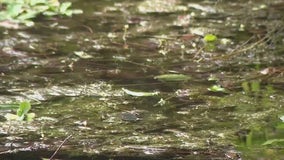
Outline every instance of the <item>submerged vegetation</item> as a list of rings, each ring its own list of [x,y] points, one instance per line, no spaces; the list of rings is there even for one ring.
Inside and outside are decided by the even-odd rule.
[[[247,4],[227,1],[202,1],[195,3],[182,0],[103,1],[73,0],[74,7],[83,9],[85,13],[74,18],[58,20],[41,18],[64,15],[70,16],[81,11],[70,9],[72,3],[54,0],[2,1],[0,16],[3,25],[0,42],[2,58],[0,68],[1,83],[0,112],[0,158],[9,156],[11,152],[24,151],[54,151],[54,146],[59,146],[64,151],[55,153],[65,159],[122,159],[126,157],[130,159],[219,159],[264,159],[271,157],[275,159],[283,159],[284,153],[278,149],[283,147],[283,131],[284,77],[283,58],[284,44],[283,11],[281,2],[251,1]],[[36,22],[34,27],[17,30],[6,29],[5,23],[27,24]],[[19,105],[8,105],[20,101]],[[86,152],[87,157],[82,158]]]
[[[30,102],[26,101],[22,101],[24,102],[20,102],[16,114],[12,114],[8,113],[5,115],[5,118],[9,121],[13,120],[24,121],[32,121],[34,119],[35,115],[35,113],[29,113],[30,109],[31,109],[31,105]]]
[[[12,26],[7,24],[10,23],[21,23],[27,25],[25,26],[30,26],[34,25],[34,23],[33,19],[39,16],[46,16],[48,17],[60,15],[71,16],[74,14],[78,14],[82,13],[82,10],[76,9],[78,10],[72,9],[70,9],[71,5],[72,5],[71,2],[65,2],[61,3],[57,0],[0,0],[1,9],[0,14],[0,18],[1,26],[7,27]],[[4,20],[7,23],[3,23]]]

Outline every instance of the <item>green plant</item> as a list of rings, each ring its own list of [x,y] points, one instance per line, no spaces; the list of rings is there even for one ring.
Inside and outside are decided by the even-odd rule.
[[[52,16],[61,15],[72,16],[72,14],[78,14],[82,13],[82,10],[78,10],[70,9],[71,5],[72,5],[71,2],[65,2],[61,3],[57,0],[0,0],[1,11],[0,12],[0,21],[10,21],[16,23],[22,23],[26,25],[27,26],[31,26],[35,23],[31,20],[39,15],[48,16]]]
[[[214,92],[226,92],[225,88],[224,88],[219,85],[214,85],[209,88],[208,89],[209,91]]]
[[[212,34],[206,34],[203,39],[204,39],[205,45],[204,47],[205,51],[213,52],[215,51],[217,46],[216,46],[218,38],[216,38],[218,37]]]
[[[5,118],[8,120],[15,120],[24,121],[24,120],[28,121],[32,121],[35,116],[35,114],[33,113],[28,113],[31,108],[31,105],[29,101],[22,101],[22,103],[21,101],[17,110],[16,114],[13,114],[9,113],[5,115]]]
[[[278,134],[274,135],[274,137],[271,137],[265,141],[262,145],[266,145],[264,146],[269,145],[276,146],[278,145],[283,146],[284,142],[284,138],[281,138],[284,136],[278,136],[276,135]],[[275,131],[278,131],[275,133],[283,133],[284,127],[284,117],[283,115],[278,118],[282,121],[275,126]]]
[[[217,40],[217,36],[216,36],[212,34],[206,34],[204,37],[204,41],[208,43],[209,42],[215,42]]]
[[[154,79],[158,79],[157,80],[168,82],[166,81],[170,82],[174,82],[187,81],[191,78],[190,76],[182,74],[162,74],[164,75],[159,75],[154,77]]]

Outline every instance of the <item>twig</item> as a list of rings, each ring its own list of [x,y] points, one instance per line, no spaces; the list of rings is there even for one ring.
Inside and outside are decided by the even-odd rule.
[[[82,25],[82,27],[86,28],[90,33],[94,33],[91,27],[90,27],[86,25]]]
[[[239,48],[233,50],[233,51],[226,55],[214,57],[213,60],[217,60],[224,59],[222,60],[228,59],[232,57],[242,53],[251,49],[252,49],[258,45],[259,45],[269,40],[265,40],[269,37],[266,36],[264,37],[258,41],[254,43],[250,44],[252,45],[245,46],[249,41],[249,40],[245,42],[243,42],[245,43],[240,46],[245,48],[241,48],[237,47]]]
[[[52,160],[54,157],[58,152],[66,141],[73,136],[71,135],[69,135],[69,136],[64,139],[64,140],[59,146],[53,154],[49,159],[50,160]]]

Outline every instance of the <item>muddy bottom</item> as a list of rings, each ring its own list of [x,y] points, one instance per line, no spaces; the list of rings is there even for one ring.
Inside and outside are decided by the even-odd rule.
[[[219,150],[215,150],[211,149],[207,150],[188,150],[172,149],[168,149],[162,153],[156,154],[151,154],[147,155],[139,153],[132,152],[128,153],[121,153],[117,154],[111,153],[106,153],[98,155],[82,154],[75,155],[71,152],[59,151],[53,159],[56,160],[112,160],[157,160],[174,159],[178,159],[182,160],[182,159],[211,160],[220,160],[233,159],[237,160],[241,156],[237,153],[232,151],[226,152]],[[44,158],[48,159],[55,153],[50,151],[42,150],[38,150],[36,151],[22,151],[15,153],[7,153],[1,155],[1,159],[10,160],[41,160]]]

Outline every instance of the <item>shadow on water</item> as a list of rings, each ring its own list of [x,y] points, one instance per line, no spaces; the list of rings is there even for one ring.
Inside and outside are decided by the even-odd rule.
[[[253,1],[246,3],[227,1],[210,2],[206,1],[153,0],[133,1],[122,0],[114,2],[108,1],[74,0],[74,7],[83,9],[85,13],[71,18],[39,19],[35,27],[17,30],[5,30],[0,33],[1,60],[0,71],[0,104],[0,159],[17,160],[49,158],[67,136],[72,135],[56,155],[56,159],[130,159],[270,159],[283,159],[283,114],[284,95],[283,40],[284,36],[282,2]],[[28,99],[32,104],[32,111],[37,115],[33,122],[6,121],[6,113],[14,113],[16,109],[3,105],[23,101]],[[191,78],[184,81],[161,81],[154,77],[166,74],[177,74],[187,75]],[[215,42],[205,42],[204,37],[209,34],[215,34],[219,39]],[[152,96],[134,96],[147,93],[159,93]]]

